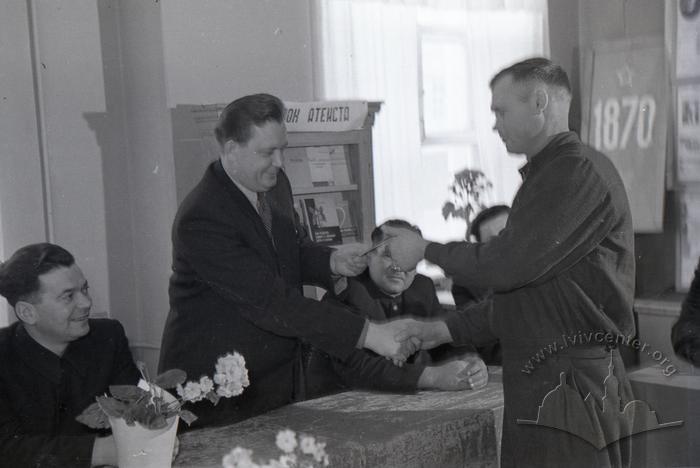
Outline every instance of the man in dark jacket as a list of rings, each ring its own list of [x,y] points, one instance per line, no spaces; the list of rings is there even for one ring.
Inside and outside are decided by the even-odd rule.
[[[70,253],[56,245],[44,243],[30,245],[20,249],[0,267],[0,292],[14,309],[18,322],[0,330],[0,465],[11,467],[88,467],[92,465],[117,465],[116,449],[112,435],[99,434],[74,419],[112,384],[137,384],[140,374],[134,364],[122,326],[113,319],[89,320],[91,302],[87,282]]]
[[[501,460],[503,467],[548,466],[588,467],[629,466],[631,453],[630,438],[615,439],[611,434],[625,434],[631,421],[619,413],[633,398],[622,360],[614,344],[634,333],[633,306],[635,277],[632,218],[624,185],[612,162],[604,155],[584,145],[568,127],[571,90],[565,71],[545,58],[535,58],[520,62],[497,73],[491,82],[495,127],[510,153],[526,155],[527,163],[520,169],[524,181],[514,199],[506,228],[486,243],[455,242],[444,244],[429,242],[406,229],[384,228],[392,236],[391,252],[401,268],[411,268],[421,257],[439,266],[458,284],[493,289],[492,300],[480,303],[480,310],[469,309],[469,313],[456,312],[444,321],[406,323],[406,336],[422,339],[425,347],[447,342],[476,344],[499,337],[503,355],[504,415]],[[585,433],[604,438],[607,445],[600,450],[587,441],[568,432],[532,424],[546,395],[558,388],[566,395],[552,416],[569,430],[585,427]],[[606,400],[621,404],[612,411],[596,412]],[[594,335],[614,337],[613,345],[590,340]],[[576,334],[589,339],[575,341]]]
[[[683,302],[679,319],[673,326],[671,338],[673,347],[677,355],[682,357],[690,362],[698,368],[700,365],[700,259],[699,259],[690,288],[686,297]]]
[[[355,276],[366,268],[366,260],[358,255],[362,250],[335,250],[311,242],[296,222],[289,180],[281,169],[283,152],[287,144],[283,103],[277,98],[266,93],[236,99],[223,110],[216,131],[216,136],[221,148],[221,158],[209,166],[202,179],[181,204],[173,224],[173,269],[169,292],[171,309],[166,322],[161,349],[159,369],[181,368],[193,377],[209,374],[218,356],[236,350],[245,357],[251,384],[241,396],[221,401],[216,407],[204,403],[194,409],[199,418],[192,426],[229,423],[256,415],[303,398],[302,340],[337,357],[344,358],[366,346],[385,356],[405,355],[389,327],[374,324],[342,308],[302,296],[302,284],[315,284],[332,288],[332,275]]]
[[[411,392],[421,389],[452,390],[477,389],[487,384],[488,376],[486,365],[471,346],[454,348],[448,344],[429,351],[420,351],[409,357],[405,365],[398,367],[368,349],[345,360],[335,359],[314,349],[308,363],[308,396],[313,397],[347,388],[362,388],[389,391]],[[327,293],[323,300],[348,306],[356,313],[376,322],[407,316],[429,318],[438,318],[444,316],[444,311],[438,300],[432,280],[412,270],[404,271],[397,267],[391,256],[387,245],[381,245],[385,238],[380,226],[374,229],[371,235],[373,250],[367,254],[369,265],[364,273],[353,278],[347,278],[347,286],[335,294]],[[420,233],[418,228],[403,220],[391,218],[381,226],[405,227]]]

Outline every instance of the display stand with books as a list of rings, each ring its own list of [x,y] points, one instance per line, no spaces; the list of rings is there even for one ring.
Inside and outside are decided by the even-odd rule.
[[[336,131],[318,130],[295,131],[295,126],[288,123],[288,146],[284,155],[284,166],[291,183],[297,213],[314,241],[324,244],[333,245],[361,242],[368,243],[375,222],[374,197],[372,174],[372,128],[375,113],[379,110],[380,103],[367,103],[365,118],[358,128]]]

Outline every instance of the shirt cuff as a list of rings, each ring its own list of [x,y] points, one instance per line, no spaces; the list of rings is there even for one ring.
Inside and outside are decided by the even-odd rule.
[[[368,332],[369,324],[369,320],[365,320],[363,328],[358,340],[356,347],[358,349],[363,349],[365,344],[366,336]]]

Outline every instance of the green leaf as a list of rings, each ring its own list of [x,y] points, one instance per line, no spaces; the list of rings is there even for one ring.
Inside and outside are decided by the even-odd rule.
[[[144,426],[150,429],[155,430],[164,428],[168,426],[167,420],[165,416],[161,414],[150,414],[148,420]]]
[[[159,387],[166,389],[173,388],[184,383],[187,377],[186,373],[179,369],[171,369],[157,376],[154,382]]]
[[[135,401],[149,393],[136,386],[132,385],[113,385],[109,387],[111,395],[115,398],[126,401]]]
[[[128,405],[114,398],[106,396],[99,396],[96,398],[99,406],[108,416],[117,418],[118,417],[122,417],[127,410],[128,409]]]
[[[76,417],[77,421],[93,429],[105,429],[110,427],[109,421],[106,415],[97,402],[95,402],[84,409],[82,413]]]
[[[187,410],[182,410],[180,413],[180,417],[188,426],[197,419],[199,419],[193,413]]]
[[[212,390],[213,391],[208,392],[206,396],[207,399],[215,405],[217,405],[220,399],[220,397],[216,392]]]

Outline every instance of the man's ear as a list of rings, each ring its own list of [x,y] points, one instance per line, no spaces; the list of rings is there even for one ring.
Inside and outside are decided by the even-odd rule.
[[[549,95],[547,91],[544,87],[537,87],[534,92],[536,113],[543,113],[548,106],[549,102]]]
[[[14,309],[17,317],[21,321],[27,324],[32,325],[36,323],[37,319],[37,312],[34,305],[28,302],[24,301],[18,301],[15,305]]]

